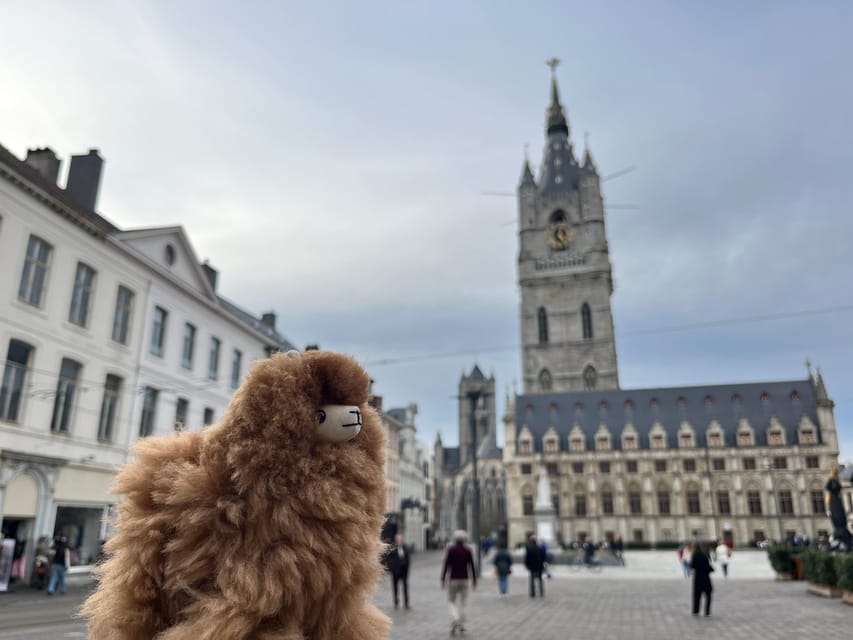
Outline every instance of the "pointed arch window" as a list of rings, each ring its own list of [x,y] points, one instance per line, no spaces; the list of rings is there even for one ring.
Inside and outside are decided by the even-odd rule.
[[[538,324],[538,340],[539,344],[547,344],[549,341],[548,322],[547,313],[544,307],[540,307],[537,312]]]
[[[583,373],[584,389],[588,391],[596,389],[597,383],[597,373],[594,367],[590,365],[585,368]]]
[[[590,306],[586,303],[584,303],[581,308],[581,315],[583,335],[583,339],[593,339],[593,331],[591,311]]]
[[[552,387],[552,377],[550,373],[547,369],[543,369],[539,375],[539,380],[540,388],[542,392],[547,392],[551,391]]]

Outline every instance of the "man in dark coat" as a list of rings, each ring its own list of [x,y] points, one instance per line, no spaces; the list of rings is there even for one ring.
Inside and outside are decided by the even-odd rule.
[[[535,597],[535,583],[538,581],[540,597],[544,597],[544,588],[542,576],[545,559],[542,549],[538,544],[535,536],[531,535],[526,547],[525,558],[525,563],[530,575],[530,597]]]
[[[699,614],[701,594],[705,594],[705,603],[704,616],[710,616],[711,594],[713,589],[710,574],[715,570],[710,562],[708,555],[708,547],[704,543],[696,546],[691,558],[690,567],[693,572],[693,601],[692,612],[694,616]]]
[[[404,543],[403,536],[398,533],[395,537],[395,542],[385,555],[385,565],[392,578],[394,605],[395,609],[399,607],[399,584],[402,583],[405,609],[409,609],[408,576],[410,561],[409,553]]]

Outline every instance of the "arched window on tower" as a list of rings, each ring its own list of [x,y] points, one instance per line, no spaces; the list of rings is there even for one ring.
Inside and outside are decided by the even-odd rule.
[[[593,331],[591,310],[588,304],[584,303],[581,308],[581,313],[583,336],[584,339],[593,339]]]
[[[538,310],[538,332],[539,344],[547,344],[549,340],[548,327],[548,322],[547,313],[544,307],[540,307]]]
[[[597,383],[597,373],[594,367],[590,365],[585,368],[583,373],[584,389],[588,391],[596,389]]]
[[[550,373],[547,369],[543,369],[539,375],[539,380],[540,390],[543,392],[547,392],[551,391],[552,387],[552,378]]]

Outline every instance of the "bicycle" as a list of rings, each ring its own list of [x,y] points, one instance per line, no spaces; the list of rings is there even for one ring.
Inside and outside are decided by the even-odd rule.
[[[597,573],[602,570],[602,564],[593,557],[588,560],[583,552],[576,554],[574,559],[569,565],[570,571],[579,572],[585,568],[590,571]]]

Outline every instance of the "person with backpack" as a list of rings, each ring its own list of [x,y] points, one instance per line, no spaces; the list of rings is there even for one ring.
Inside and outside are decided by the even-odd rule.
[[[505,545],[501,545],[493,558],[493,562],[498,581],[499,591],[502,598],[506,597],[508,593],[508,579],[511,572],[511,567],[513,560],[511,555]]]

